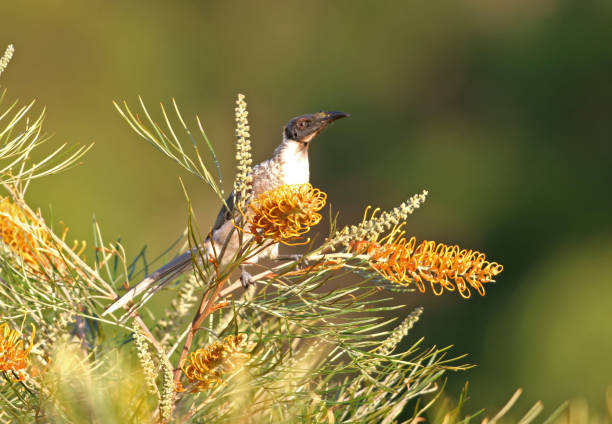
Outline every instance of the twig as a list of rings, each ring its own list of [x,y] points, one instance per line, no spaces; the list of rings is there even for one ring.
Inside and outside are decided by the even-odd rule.
[[[133,317],[135,322],[139,325],[143,333],[153,345],[157,350],[159,352],[163,352],[163,349],[159,342],[156,339],[142,319],[135,311]]]

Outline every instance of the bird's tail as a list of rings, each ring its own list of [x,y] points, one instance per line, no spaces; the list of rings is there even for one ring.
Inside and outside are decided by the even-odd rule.
[[[189,251],[180,255],[169,262],[149,275],[130,289],[107,308],[102,315],[107,315],[123,307],[127,304],[135,299],[139,295],[148,291],[152,293],[157,291],[170,282],[188,270],[192,264],[192,255],[198,255],[196,248],[192,251]]]

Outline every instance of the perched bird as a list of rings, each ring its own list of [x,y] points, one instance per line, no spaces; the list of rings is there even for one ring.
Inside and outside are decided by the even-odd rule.
[[[283,128],[281,144],[274,150],[273,157],[255,166],[252,171],[252,180],[249,198],[255,198],[262,193],[287,184],[301,184],[309,182],[309,171],[308,148],[313,139],[332,122],[349,115],[343,112],[320,112],[295,117]],[[122,307],[142,293],[147,292],[149,296],[188,270],[192,267],[192,256],[198,257],[198,252],[194,250],[180,255],[148,276],[129,290],[106,309],[103,315],[113,312]],[[222,266],[231,261],[239,247],[239,235],[234,226],[234,220],[239,212],[235,209],[236,201],[234,192],[232,192],[221,209],[211,232],[201,248],[208,254],[213,254],[212,243],[217,253],[226,245],[221,262]],[[274,259],[278,257],[278,242],[249,258],[249,262],[253,263],[265,258]],[[245,288],[252,281],[249,273],[241,266],[241,282]]]

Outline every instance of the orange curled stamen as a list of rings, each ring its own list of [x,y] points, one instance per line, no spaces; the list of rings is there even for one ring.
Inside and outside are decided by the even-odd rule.
[[[18,381],[24,381],[27,376],[25,370],[29,364],[29,354],[34,342],[35,328],[32,324],[32,331],[29,343],[28,348],[24,348],[23,341],[19,332],[10,328],[6,322],[0,325],[0,372],[8,372],[9,378]]]
[[[250,355],[239,351],[240,347],[244,340],[244,336],[240,334],[225,337],[222,342],[214,342],[203,348],[198,349],[190,354],[188,362],[181,367],[182,371],[193,386],[192,391],[202,391],[225,383],[224,375],[235,371],[248,359]]]
[[[248,232],[254,235],[256,241],[261,244],[264,239],[271,239],[288,245],[301,244],[305,242],[291,243],[302,239],[311,227],[319,223],[323,217],[317,212],[325,206],[326,200],[326,194],[318,189],[314,188],[309,184],[297,184],[293,185],[284,185],[261,194],[248,205],[249,212],[246,217],[248,224]]]
[[[66,263],[53,238],[44,224],[42,218],[23,209],[6,197],[0,197],[0,241],[14,253],[20,257],[31,272],[44,278],[49,273],[57,273],[65,277],[70,275]],[[78,242],[75,241],[72,250],[80,257],[87,245],[83,242],[82,247],[78,250]],[[60,239],[64,242],[69,228],[64,226]]]

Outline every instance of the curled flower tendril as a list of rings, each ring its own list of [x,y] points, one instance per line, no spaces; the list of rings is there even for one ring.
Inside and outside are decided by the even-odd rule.
[[[235,371],[249,358],[249,354],[238,351],[244,340],[244,336],[241,334],[235,336],[231,335],[224,338],[223,342],[215,342],[203,348],[198,349],[190,354],[188,363],[181,367],[185,375],[193,386],[192,391],[202,391],[224,383],[223,375],[231,373]]]
[[[326,205],[326,194],[320,190],[306,184],[284,185],[272,190],[263,193],[248,204],[249,212],[246,218],[248,222],[248,230],[260,244],[264,239],[271,239],[289,245],[294,241],[301,239],[305,233],[309,231],[311,227],[319,223],[322,217],[318,212]]]
[[[0,372],[9,372],[8,377],[16,381],[24,381],[27,377],[25,370],[29,364],[29,353],[32,348],[35,334],[35,328],[32,324],[32,332],[27,350],[23,346],[23,341],[19,332],[10,328],[6,322],[0,325]]]
[[[376,241],[361,240],[353,243],[348,247],[350,251],[369,256],[369,266],[387,280],[402,285],[409,285],[413,282],[419,291],[425,292],[425,284],[429,283],[434,294],[441,295],[445,290],[452,291],[456,288],[462,297],[467,298],[471,296],[470,287],[476,290],[482,297],[485,293],[484,284],[494,281],[494,277],[503,271],[503,266],[495,262],[486,261],[485,254],[471,250],[461,249],[456,245],[450,246],[432,241],[424,241],[417,245],[415,237],[406,240],[398,228],[394,228],[391,233],[380,242]]]

